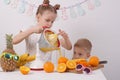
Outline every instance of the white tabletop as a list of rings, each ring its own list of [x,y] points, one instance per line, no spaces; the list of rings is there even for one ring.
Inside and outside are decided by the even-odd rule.
[[[47,73],[43,71],[29,71],[31,72],[27,75],[24,75],[19,72],[21,71],[7,72],[0,72],[0,80],[107,80],[104,75],[102,71],[99,69],[100,70],[96,70],[92,72],[93,73],[89,75],[85,74],[80,74],[65,72],[67,73],[61,73],[55,72],[51,73]]]

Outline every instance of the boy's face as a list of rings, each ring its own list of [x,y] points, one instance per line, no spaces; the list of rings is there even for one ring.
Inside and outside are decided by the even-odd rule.
[[[89,58],[90,54],[86,52],[87,51],[83,48],[77,47],[75,45],[74,50],[74,52],[72,60],[73,59],[77,59],[82,58],[86,59]]]
[[[39,25],[42,26],[46,26],[50,28],[55,20],[57,16],[57,14],[53,12],[46,10],[48,11],[44,11],[42,15],[40,14],[37,15],[37,20]]]

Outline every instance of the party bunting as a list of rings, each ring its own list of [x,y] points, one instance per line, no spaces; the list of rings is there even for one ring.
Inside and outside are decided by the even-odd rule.
[[[78,2],[74,4],[72,4],[68,6],[62,6],[59,11],[61,14],[57,15],[59,16],[59,19],[66,20],[71,19],[69,18],[73,18],[73,19],[78,17],[81,16],[85,16],[83,15],[87,14],[85,10],[86,9],[81,6],[87,5],[89,11],[90,10],[94,10],[96,6],[97,7],[101,6],[101,4],[100,0],[77,0]],[[35,11],[39,5],[38,4],[38,3],[41,4],[40,1],[41,0],[33,0],[36,2],[32,3],[34,2],[30,2],[30,0],[3,0],[3,3],[7,5],[11,5],[11,7],[15,9],[16,8],[17,9],[19,13],[24,14],[31,16],[35,15]]]

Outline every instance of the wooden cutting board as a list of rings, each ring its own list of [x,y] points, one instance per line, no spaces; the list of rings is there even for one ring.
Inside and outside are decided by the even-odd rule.
[[[100,64],[96,67],[90,67],[92,71],[95,70],[102,68],[104,68],[104,65],[102,64]],[[67,72],[75,73],[80,74],[82,74],[84,72],[82,71],[71,70],[67,70]]]

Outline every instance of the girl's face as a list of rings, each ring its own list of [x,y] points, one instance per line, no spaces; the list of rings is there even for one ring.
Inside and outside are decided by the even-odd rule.
[[[74,47],[74,50],[73,59],[78,59],[82,58],[86,59],[89,58],[90,54],[86,52],[87,51],[83,48],[78,47]]]
[[[49,11],[44,11],[42,15],[40,14],[37,15],[37,17],[38,25],[42,26],[46,26],[50,28],[55,20],[57,16],[57,14],[53,12]]]

